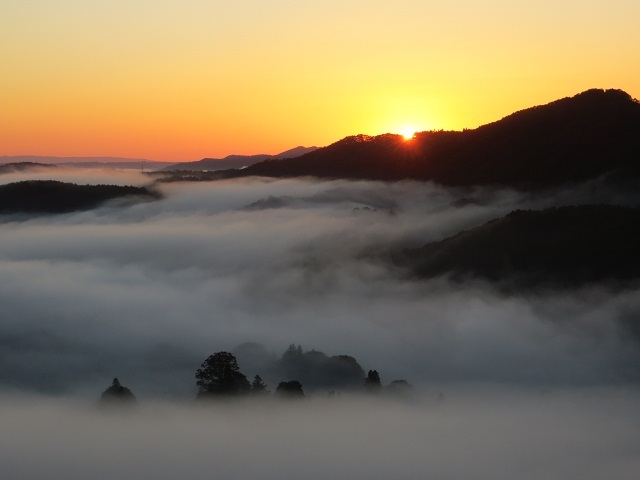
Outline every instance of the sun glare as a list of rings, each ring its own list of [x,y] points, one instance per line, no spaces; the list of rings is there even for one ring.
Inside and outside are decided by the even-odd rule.
[[[407,141],[413,139],[414,136],[416,131],[414,128],[410,127],[405,127],[401,129],[400,129],[399,133],[403,136],[404,140]]]

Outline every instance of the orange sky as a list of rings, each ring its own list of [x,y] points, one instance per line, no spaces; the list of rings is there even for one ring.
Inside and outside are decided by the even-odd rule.
[[[473,128],[523,108],[575,94],[589,88],[622,88],[636,98],[640,96],[640,4],[637,0],[579,1],[425,1],[287,0],[226,2],[209,0],[4,0],[0,5],[0,155],[112,156],[139,157],[170,161],[187,161],[230,154],[276,153],[298,145],[326,145],[348,135],[362,133],[372,135],[412,128],[417,130]]]

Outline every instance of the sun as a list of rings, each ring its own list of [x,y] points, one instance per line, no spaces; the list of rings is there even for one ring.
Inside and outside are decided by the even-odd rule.
[[[402,135],[405,141],[408,141],[413,139],[416,132],[416,129],[412,127],[408,126],[406,127],[402,127],[399,131],[400,135]]]

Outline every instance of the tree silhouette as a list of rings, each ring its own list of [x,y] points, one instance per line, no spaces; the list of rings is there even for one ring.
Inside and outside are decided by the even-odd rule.
[[[122,386],[119,381],[118,378],[114,378],[111,386],[104,391],[101,396],[101,401],[104,403],[110,403],[114,402],[123,403],[132,403],[136,402],[136,398],[129,388]]]
[[[199,395],[205,395],[209,394],[220,395],[235,395],[246,393],[250,390],[250,385],[245,375],[240,372],[235,356],[228,352],[221,351],[212,355],[207,358],[196,372],[195,376],[197,380],[196,384],[200,390]]]
[[[269,393],[268,389],[265,383],[264,383],[259,375],[256,375],[251,385],[251,393],[254,394],[262,394]]]
[[[313,350],[304,352],[300,345],[291,344],[281,357],[278,366],[283,376],[298,379],[311,390],[339,388],[344,389],[360,389],[365,372],[355,359],[348,355],[338,355],[329,357],[321,351]]]
[[[296,361],[303,355],[303,351],[301,346],[299,344],[296,348],[296,345],[292,343],[284,353],[282,357],[283,361]]]
[[[302,385],[299,381],[295,380],[284,382],[280,382],[276,390],[276,394],[284,397],[293,398],[299,398],[304,397],[304,393]]]
[[[376,370],[369,370],[366,378],[364,384],[366,391],[373,393],[378,393],[381,389],[381,382],[379,374]]]

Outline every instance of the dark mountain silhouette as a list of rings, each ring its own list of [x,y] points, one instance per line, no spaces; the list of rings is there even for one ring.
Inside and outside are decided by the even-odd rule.
[[[268,159],[239,171],[225,172],[227,177],[256,175],[274,177],[312,176],[334,178],[365,179],[392,181],[404,179],[429,180],[451,186],[497,185],[528,189],[545,188],[592,179],[608,174],[619,179],[640,178],[640,103],[623,91],[594,89],[544,105],[517,112],[498,121],[472,130],[458,131],[434,131],[418,133],[408,142],[401,135],[388,134],[372,137],[361,135],[347,137],[329,146],[290,159]]]
[[[246,167],[270,158],[277,158],[281,159],[297,157],[306,153],[316,150],[318,147],[307,147],[299,146],[276,155],[263,154],[251,155],[230,155],[221,159],[209,158],[205,158],[201,160],[192,162],[186,162],[170,165],[162,169],[164,171],[173,171],[177,170],[192,171],[214,171],[230,169],[238,169]]]
[[[0,186],[0,214],[25,213],[61,213],[94,208],[109,200],[126,197],[157,198],[157,194],[144,187],[106,185],[80,185],[55,181],[32,181],[15,182]]]
[[[619,285],[640,278],[640,209],[628,207],[605,205],[585,205],[554,208],[538,211],[515,211],[506,216],[438,242],[425,245],[421,248],[404,252],[399,258],[399,264],[409,268],[413,275],[424,277],[450,275],[459,281],[474,276],[501,283],[507,288],[534,287],[574,287],[597,282],[613,282]]]
[[[204,158],[200,160],[191,162],[184,162],[170,165],[162,169],[162,171],[215,171],[229,169],[239,169],[259,162],[271,157],[269,154],[257,154],[255,155],[229,155],[221,159],[211,158]]]

